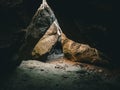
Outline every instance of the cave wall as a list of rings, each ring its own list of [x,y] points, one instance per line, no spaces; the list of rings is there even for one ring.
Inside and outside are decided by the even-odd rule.
[[[78,42],[82,43],[86,43],[93,47],[94,47],[102,51],[114,60],[113,62],[119,62],[119,60],[117,60],[118,56],[118,49],[115,43],[116,43],[116,38],[114,32],[117,32],[112,29],[112,0],[83,0],[74,0],[76,1],[70,0],[47,0],[49,4],[55,13],[61,27],[64,33],[71,39]],[[7,45],[11,41],[14,32],[19,31],[22,29],[26,28],[30,22],[32,17],[41,3],[42,0],[1,0],[0,3],[0,30],[0,44],[3,46],[7,41]]]

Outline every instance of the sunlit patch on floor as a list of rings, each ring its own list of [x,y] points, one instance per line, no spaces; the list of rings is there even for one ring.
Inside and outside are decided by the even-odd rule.
[[[3,85],[0,88],[0,90],[9,90],[7,89],[14,90],[53,90],[78,90],[82,89],[87,90],[94,90],[98,89],[105,90],[110,88],[112,89],[116,88],[115,89],[119,88],[119,75],[118,71],[117,74],[109,70],[104,68],[91,65],[77,62],[73,62],[62,57],[47,62],[43,62],[36,60],[34,60],[22,61],[21,65],[10,75],[9,75],[10,77],[4,81]],[[4,78],[6,78],[5,75]]]

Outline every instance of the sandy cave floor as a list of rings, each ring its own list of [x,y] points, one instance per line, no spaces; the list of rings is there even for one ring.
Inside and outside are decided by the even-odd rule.
[[[23,61],[21,65],[15,70],[10,74],[8,74],[2,78],[2,80],[0,86],[0,90],[81,90],[79,89],[86,90],[120,90],[120,72],[115,72],[99,67],[87,64],[80,63],[74,62],[69,61],[63,58],[59,58],[58,60],[52,61],[46,63],[34,60]]]

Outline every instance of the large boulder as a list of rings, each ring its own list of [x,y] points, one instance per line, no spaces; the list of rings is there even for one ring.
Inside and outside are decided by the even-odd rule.
[[[89,63],[97,65],[107,65],[109,64],[108,59],[106,56],[96,49],[89,46],[90,45],[78,43],[72,40],[68,39],[65,35],[65,34],[62,33],[61,37],[61,41],[63,49],[63,51],[65,58],[66,58],[72,61],[82,62]]]
[[[40,39],[36,45],[33,50],[32,55],[34,59],[38,59],[43,60],[44,58],[44,62],[46,60],[51,51],[55,46],[56,44],[59,40],[60,33],[58,23],[57,25],[57,21],[54,21],[53,23],[42,38]]]

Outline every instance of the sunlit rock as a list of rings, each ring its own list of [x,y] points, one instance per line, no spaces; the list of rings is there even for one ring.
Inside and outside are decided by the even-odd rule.
[[[52,49],[53,47],[54,49],[55,45],[59,39],[60,34],[59,33],[59,29],[57,25],[54,23],[57,23],[57,21],[54,21],[53,23],[42,38],[39,40],[37,44],[33,50],[32,54],[35,59],[42,59],[42,57],[46,56],[47,58],[47,56],[50,52]]]
[[[67,58],[72,61],[75,61],[89,63],[99,65],[107,65],[109,63],[106,59],[106,56],[105,56],[100,52],[96,49],[91,47],[88,45],[75,42],[69,39],[63,34],[62,33],[61,40],[63,48],[63,52],[65,56],[65,58]]]

